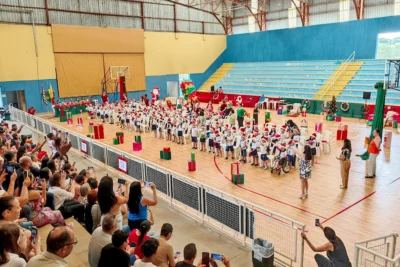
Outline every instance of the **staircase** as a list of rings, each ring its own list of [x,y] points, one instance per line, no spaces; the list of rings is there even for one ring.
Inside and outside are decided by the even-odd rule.
[[[203,92],[208,92],[210,91],[210,87],[217,84],[220,80],[222,78],[227,74],[229,70],[233,68],[234,64],[232,63],[224,63],[214,74],[210,76],[206,82],[202,85],[198,91]]]
[[[353,78],[358,71],[365,62],[348,62],[350,63],[343,62],[337,69],[330,77],[320,89],[314,98],[321,100],[331,100],[332,96],[336,96],[340,95],[343,90]]]

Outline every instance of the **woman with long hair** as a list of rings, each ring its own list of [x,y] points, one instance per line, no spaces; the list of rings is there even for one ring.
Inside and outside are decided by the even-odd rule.
[[[303,145],[304,149],[303,151],[299,151],[298,149],[294,148],[295,153],[299,156],[300,166],[299,172],[301,183],[301,189],[302,193],[299,198],[301,199],[308,198],[308,179],[311,178],[312,153],[311,149],[309,145]]]
[[[328,242],[321,246],[315,247],[307,237],[308,236],[304,233],[301,234],[303,238],[311,249],[315,252],[327,252],[327,258],[320,254],[316,254],[314,257],[318,267],[350,267],[352,266],[350,261],[344,244],[340,238],[336,236],[335,232],[332,228],[328,227],[323,227],[321,223],[316,224],[322,229],[326,238]]]
[[[98,192],[97,196],[98,198],[98,202],[102,215],[102,219],[107,213],[111,213],[116,215],[117,223],[117,229],[122,230],[122,213],[121,206],[128,202],[128,197],[126,197],[129,193],[129,185],[125,182],[125,196],[119,194],[117,195],[114,193],[113,182],[112,178],[108,176],[104,176],[101,180],[98,187]]]
[[[143,253],[141,249],[142,243],[151,237],[147,235],[151,228],[151,224],[149,220],[144,220],[137,229],[134,229],[130,232],[128,240],[131,246],[133,242],[134,243],[135,249],[133,254],[135,254],[138,258],[142,259],[144,257]]]
[[[0,267],[22,267],[26,266],[26,261],[30,259],[32,248],[35,256],[41,253],[40,247],[41,247],[40,237],[39,234],[35,237],[35,242],[28,242],[27,238],[21,231],[17,224],[4,224],[0,226],[0,240],[3,240],[0,243]]]
[[[339,187],[342,189],[346,189],[348,185],[349,174],[350,166],[351,168],[351,163],[350,159],[352,150],[351,143],[350,139],[345,139],[344,142],[343,146],[341,150],[341,156],[336,158],[340,161],[341,171],[342,185]]]
[[[143,197],[142,190],[142,183],[135,181],[130,186],[130,190],[128,204],[128,224],[131,231],[134,229],[138,229],[143,221],[147,220],[148,216],[148,207],[157,205],[157,193],[155,184],[150,183],[150,187],[153,192],[153,199],[147,197]]]
[[[381,150],[380,148],[381,142],[380,131],[379,129],[375,129],[372,133],[373,137],[373,139],[370,143],[368,148],[369,156],[369,166],[365,178],[375,178],[376,174],[376,159],[379,154]]]

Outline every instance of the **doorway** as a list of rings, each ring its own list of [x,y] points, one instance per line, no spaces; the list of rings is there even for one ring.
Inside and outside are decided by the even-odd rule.
[[[7,107],[9,105],[11,105],[22,110],[26,111],[26,104],[25,93],[23,90],[19,90],[17,91],[10,91],[2,93],[2,97],[5,101],[2,103],[6,103]],[[4,97],[3,97],[5,94],[5,100]]]
[[[176,81],[170,81],[168,82],[167,83],[167,96],[170,97],[176,97],[177,99],[178,95],[178,82]]]

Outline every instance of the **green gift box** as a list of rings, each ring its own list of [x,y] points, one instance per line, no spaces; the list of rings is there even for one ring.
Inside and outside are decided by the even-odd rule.
[[[55,108],[55,117],[59,117],[60,115],[60,108]]]
[[[398,127],[398,122],[399,121],[395,120],[393,122],[393,128],[397,129]]]
[[[82,108],[82,112],[85,113],[86,112],[86,108],[87,108],[85,104],[84,104],[80,107]]]
[[[135,136],[135,142],[140,143],[141,143],[141,136],[139,135],[137,136]]]
[[[285,115],[287,115],[289,112],[287,109],[285,110],[283,110],[282,114]]]
[[[69,119],[67,118],[72,118],[72,112],[68,111],[67,113],[66,111],[66,118]]]
[[[195,154],[193,151],[191,154],[191,161],[194,162],[195,162]]]
[[[233,174],[232,177],[232,182],[235,184],[244,184],[244,174]]]
[[[65,116],[60,116],[59,119],[60,122],[66,122],[67,121],[67,117],[64,115]]]
[[[113,143],[114,145],[118,145],[119,143],[118,138],[113,138]]]
[[[182,108],[182,104],[178,104],[177,107],[178,110],[181,110]]]
[[[266,120],[271,118],[270,113],[271,112],[266,112],[265,114],[265,118]]]
[[[171,152],[164,152],[164,159],[167,160],[171,160]]]
[[[326,119],[328,121],[333,121],[334,119],[334,117],[332,116],[327,116]]]
[[[162,149],[160,152],[160,159],[164,159],[164,153]]]

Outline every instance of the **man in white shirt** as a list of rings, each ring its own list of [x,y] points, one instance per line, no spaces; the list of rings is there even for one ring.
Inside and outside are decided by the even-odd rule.
[[[54,194],[55,209],[59,210],[62,214],[65,219],[73,216],[80,222],[84,222],[84,205],[77,202],[73,200],[74,196],[75,181],[70,178],[70,182],[69,191],[65,190],[65,183],[66,173],[62,171],[62,174],[56,172],[50,180],[50,185],[49,192]]]
[[[159,244],[158,240],[154,238],[147,239],[149,240],[144,241],[141,247],[144,257],[141,259],[136,260],[134,264],[134,267],[155,267],[157,266],[152,263],[153,258],[156,254]]]
[[[108,213],[110,214],[105,215],[102,222],[101,226],[96,228],[96,229],[92,234],[89,244],[88,255],[89,263],[91,267],[97,267],[100,257],[102,248],[112,242],[111,238],[113,233],[117,227],[117,221],[114,214]]]
[[[56,149],[53,145],[53,141],[58,137],[58,132],[55,136],[53,133],[49,133],[47,136],[48,140],[48,145],[51,151],[51,157],[55,155],[57,153]]]

